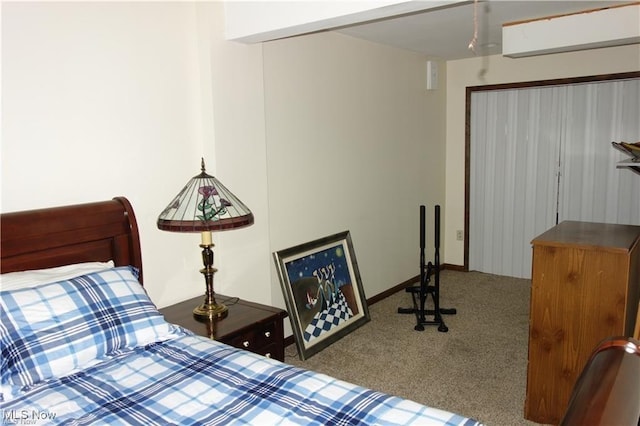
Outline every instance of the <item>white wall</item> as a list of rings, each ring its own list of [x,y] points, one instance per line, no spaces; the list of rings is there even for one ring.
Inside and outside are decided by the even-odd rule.
[[[255,284],[268,282],[269,262],[260,258],[267,244],[265,185],[246,178],[255,172],[264,177],[264,129],[261,90],[260,46],[251,47],[223,41],[222,5],[178,2],[2,3],[2,212],[107,199],[120,195],[127,197],[134,206],[140,228],[146,287],[154,301],[161,306],[202,294],[204,289],[197,235],[175,234],[156,229],[157,215],[190,178],[199,173],[200,156],[207,158],[208,171],[218,177],[256,213],[256,225],[215,238],[217,255],[216,290],[240,295],[252,294],[254,300],[269,302],[270,287]]]
[[[2,85],[1,208],[2,212],[100,200],[123,194],[134,204],[140,226],[147,290],[160,307],[204,292],[197,236],[160,232],[155,226],[157,215],[188,179],[199,172],[199,157],[206,156],[209,172],[217,176],[254,211],[257,223],[248,228],[216,234],[216,291],[284,307],[271,252],[347,229],[352,233],[366,294],[369,298],[417,274],[418,237],[417,205],[443,204],[443,263],[462,264],[462,243],[455,241],[455,229],[462,229],[464,218],[464,95],[466,86],[639,70],[640,59],[638,45],[521,59],[506,59],[498,56],[440,63],[440,90],[424,91],[425,57],[328,32],[253,45],[224,41],[222,3],[17,3],[3,2],[2,7]],[[322,179],[323,187],[309,190],[309,179]],[[432,243],[432,222],[428,223],[428,244]]]
[[[429,205],[430,224],[428,241],[433,248],[433,205],[444,202],[444,90],[425,91],[426,59],[421,55],[368,42],[335,33],[323,33],[264,43],[265,97],[271,248],[276,251],[346,230],[350,230],[367,298],[419,274],[419,204]],[[279,287],[273,286],[273,299],[282,298]]]
[[[199,158],[204,155],[208,168],[253,210],[257,222],[246,229],[216,233],[215,291],[284,307],[280,285],[273,268],[272,252],[336,232],[351,230],[368,298],[418,274],[418,204],[444,204],[444,78],[439,91],[425,91],[425,57],[328,32],[254,46],[224,40],[222,3],[42,3],[2,3],[2,212],[106,199],[123,194],[133,203],[140,226],[146,288],[160,307],[204,293],[197,236],[163,232],[156,228],[157,215],[189,179],[199,172]],[[309,191],[308,180],[300,177],[311,168],[324,184],[320,192]]]
[[[640,71],[640,45],[625,46],[515,59],[505,58],[499,55],[494,56],[453,61],[447,62],[446,141],[446,209],[447,213],[444,225],[444,262],[456,265],[462,265],[464,260],[464,243],[455,239],[456,230],[464,229],[465,139],[465,95],[467,86],[473,86],[585,76],[635,71]],[[602,141],[607,144],[612,141]]]
[[[250,227],[216,234],[216,262],[221,265],[215,277],[215,291],[262,303],[271,303],[271,289],[269,278],[271,260],[269,254],[269,207],[266,176],[266,158],[262,44],[248,45],[225,40],[223,2],[198,3],[199,15],[204,22],[201,26],[210,31],[208,41],[201,37],[203,48],[211,52],[211,64],[207,75],[210,79],[213,103],[215,152],[217,177],[253,211],[256,222]]]

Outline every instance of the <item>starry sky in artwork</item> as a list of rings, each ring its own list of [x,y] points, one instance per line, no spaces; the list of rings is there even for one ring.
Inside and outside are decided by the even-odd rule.
[[[346,284],[350,284],[350,273],[342,243],[291,261],[286,263],[286,267],[290,283],[294,283],[301,278],[308,277],[320,278],[334,283],[338,288]]]

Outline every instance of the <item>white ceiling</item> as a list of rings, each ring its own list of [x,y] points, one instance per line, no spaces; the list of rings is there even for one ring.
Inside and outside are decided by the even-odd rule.
[[[578,1],[572,0],[542,1],[538,0],[520,1],[493,0],[481,1],[476,4],[472,1],[422,12],[339,28],[334,30],[354,37],[422,53],[429,56],[449,60],[468,58],[502,53],[502,24],[506,23],[590,10],[614,5],[629,4],[631,1]],[[471,51],[468,47],[474,36],[474,9],[477,10],[477,39],[475,51]]]

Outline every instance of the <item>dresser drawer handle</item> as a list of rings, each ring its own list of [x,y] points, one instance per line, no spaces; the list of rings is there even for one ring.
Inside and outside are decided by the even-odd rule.
[[[270,354],[269,352],[264,355],[266,358],[271,358],[271,352]]]
[[[270,331],[266,331],[265,330],[264,335],[266,338],[270,338],[271,337],[271,333]]]
[[[242,345],[244,348],[248,348],[250,346],[250,342],[248,341],[244,341],[242,344]]]

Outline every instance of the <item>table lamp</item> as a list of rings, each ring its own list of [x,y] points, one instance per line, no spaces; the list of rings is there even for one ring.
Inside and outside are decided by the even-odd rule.
[[[191,179],[162,212],[159,216],[157,222],[158,228],[165,231],[191,233],[200,232],[201,236],[202,259],[204,268],[199,271],[205,276],[206,290],[204,302],[193,310],[194,317],[199,321],[206,322],[213,319],[225,317],[229,309],[224,305],[216,302],[213,284],[213,276],[217,269],[213,267],[213,246],[211,231],[229,230],[250,225],[254,222],[253,214],[242,202],[214,177],[206,173],[204,159],[201,159],[201,173]]]

